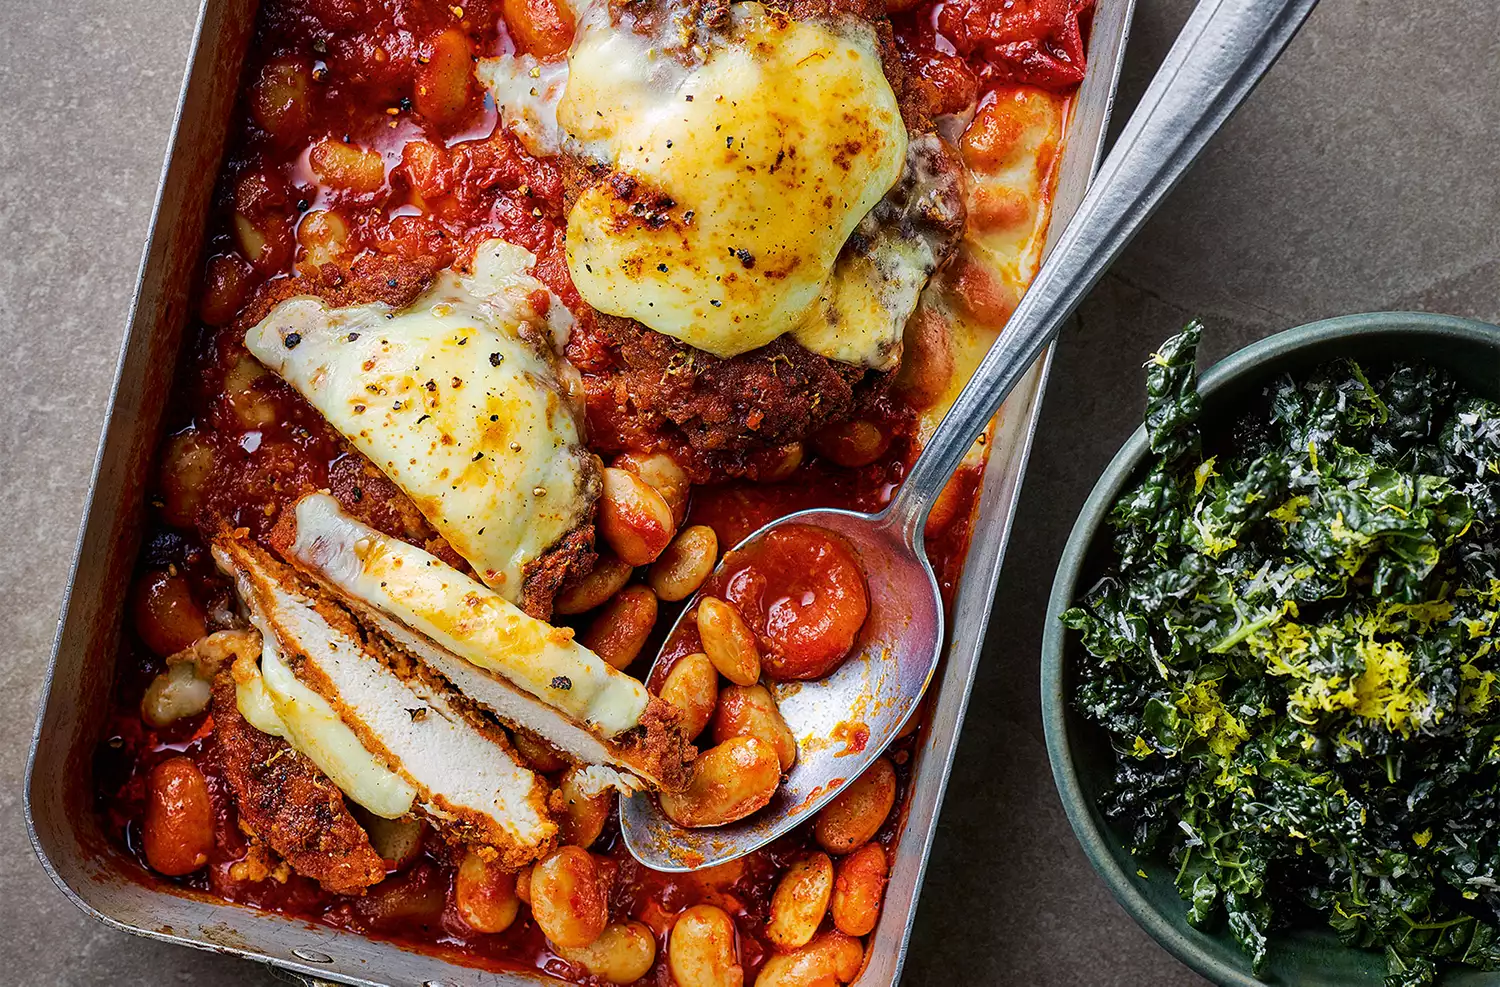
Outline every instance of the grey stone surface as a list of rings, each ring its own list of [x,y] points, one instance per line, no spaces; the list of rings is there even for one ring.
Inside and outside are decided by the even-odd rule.
[[[1053,791],[1039,723],[1037,659],[1045,594],[1066,532],[1091,483],[1138,418],[1139,365],[1159,340],[1195,314],[1210,323],[1204,348],[1211,359],[1280,328],[1342,312],[1405,307],[1500,319],[1500,156],[1500,39],[1489,4],[1442,0],[1417,5],[1341,0],[1324,4],[1290,52],[1084,307],[1057,360],[988,644],[913,939],[907,984],[1184,985],[1202,982],[1156,947],[1115,905],[1078,850]],[[270,984],[270,974],[249,964],[151,943],[109,931],[76,911],[48,882],[26,844],[20,804],[25,752],[193,19],[192,0],[85,0],[56,6],[5,0],[0,5],[0,430],[0,681],[8,708],[0,730],[0,982],[39,984]],[[1190,0],[1141,0],[1120,103],[1130,107],[1191,6]]]

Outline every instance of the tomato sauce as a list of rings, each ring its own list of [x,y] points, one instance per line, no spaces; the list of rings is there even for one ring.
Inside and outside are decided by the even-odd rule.
[[[1035,86],[1057,92],[1068,93],[1083,80],[1088,24],[1095,0],[939,0],[907,6],[891,16],[898,47],[907,69],[935,83],[944,100],[937,113],[958,113],[987,93],[1002,86]]]
[[[285,506],[307,492],[332,486],[370,504],[370,522],[398,536],[421,540],[422,521],[383,509],[385,481],[346,456],[341,438],[315,411],[244,352],[242,322],[258,288],[298,273],[325,278],[360,257],[394,257],[448,267],[490,236],[504,237],[538,256],[537,275],[568,305],[578,304],[562,257],[563,187],[557,163],[533,158],[499,123],[495,107],[471,78],[474,59],[512,52],[556,53],[567,47],[572,16],[553,0],[369,0],[267,0],[262,4],[207,237],[198,313],[183,354],[142,554],[142,587],[131,611],[173,618],[185,592],[203,613],[228,612],[233,600],[193,522],[204,515],[263,534]],[[118,663],[115,702],[93,765],[96,799],[106,832],[141,864],[141,878],[393,941],[482,968],[541,970],[574,983],[592,983],[585,971],[554,953],[526,910],[506,932],[487,936],[468,929],[454,910],[454,853],[429,831],[419,857],[359,898],[334,895],[295,873],[266,876],[244,865],[250,846],[213,753],[211,714],[155,730],[140,717],[141,696],[180,639],[129,640]],[[937,0],[895,14],[897,40],[910,68],[958,100],[1011,81],[1065,90],[1080,78],[1086,0]],[[658,936],[657,962],[643,982],[666,985],[665,934],[681,909],[699,902],[718,904],[736,920],[748,984],[770,953],[764,934],[772,888],[788,861],[811,846],[806,826],[743,860],[691,876],[652,873],[628,857],[613,818],[591,850],[618,864],[610,901],[611,919],[639,918]],[[904,408],[891,410],[891,446],[873,464],[850,470],[813,456],[779,484],[734,483],[694,489],[688,523],[709,524],[726,547],[773,518],[814,505],[874,511],[887,504],[916,454]],[[207,866],[185,878],[165,879],[147,870],[141,838],[147,777],[155,765],[181,754],[200,766],[207,780],[216,834]],[[928,528],[928,550],[950,606],[968,544],[983,469],[962,470]],[[877,838],[888,847],[898,837],[917,733],[910,730],[888,753],[899,778],[897,806]],[[192,618],[178,636],[197,633]]]

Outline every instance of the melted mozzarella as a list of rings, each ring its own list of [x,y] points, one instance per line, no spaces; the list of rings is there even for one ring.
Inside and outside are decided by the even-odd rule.
[[[944,326],[952,369],[940,397],[920,412],[917,436],[922,443],[930,437],[984,358],[1040,267],[1050,227],[1053,188],[1066,121],[1066,98],[1031,87],[1018,86],[986,96],[971,120],[955,119],[953,124],[968,128],[960,142],[967,169],[967,220],[964,235],[949,264],[925,292],[922,303]],[[1024,413],[1007,412],[1000,415],[1001,424],[1008,430],[1029,420]],[[966,463],[984,463],[988,446],[971,449]],[[1033,392],[1030,386],[1018,386],[1010,404],[1015,406]]]
[[[1030,87],[1018,86],[992,92],[977,106],[936,121],[940,132],[961,145],[966,176],[967,218],[964,235],[947,266],[924,288],[917,317],[907,324],[908,334],[928,334],[941,355],[928,357],[925,365],[909,358],[904,364],[896,387],[903,388],[910,378],[927,378],[917,389],[926,396],[918,409],[917,442],[925,445],[971,378],[1040,267],[1052,217],[1051,209],[1059,146],[1065,131],[1067,98]],[[1039,361],[1017,385],[1002,410],[966,454],[964,465],[977,466],[1017,454],[1023,447],[1031,402],[1037,400],[1043,361]]]
[[[235,665],[236,695],[236,706],[241,716],[256,729],[263,733],[283,739],[290,737],[290,730],[278,712],[274,702],[265,686],[258,662],[242,663],[237,661]]]
[[[840,258],[835,276],[827,283],[810,318],[792,333],[796,341],[808,350],[842,362],[865,365],[877,370],[889,370],[898,363],[904,326],[925,283],[936,265],[932,252],[921,241],[882,236],[869,252],[850,252]]]
[[[899,185],[860,222],[857,235],[847,244],[809,317],[792,332],[805,349],[841,361],[888,371],[898,364],[905,326],[940,259],[946,243],[945,227],[956,229],[964,215],[962,169],[950,147],[930,132],[909,141],[906,167]]]
[[[557,155],[561,149],[561,135],[556,112],[569,74],[566,61],[541,62],[529,54],[504,54],[497,57],[481,59],[475,70],[476,76],[492,95],[502,120],[520,140],[530,153],[538,157]]]
[[[968,216],[963,249],[1004,284],[1016,303],[1039,269],[1051,215],[1051,200],[1059,149],[1065,130],[1065,98],[1025,86],[1011,92],[990,94],[981,104],[963,144],[970,169]],[[984,133],[983,152],[974,154],[975,130]]]
[[[566,246],[570,273],[583,298],[600,311],[632,319],[718,356],[732,356],[763,345],[803,323],[816,306],[849,235],[901,176],[907,145],[906,131],[871,28],[851,18],[799,22],[751,0],[730,6],[730,27],[681,55],[691,66],[634,31],[627,19],[611,25],[606,3],[596,3],[580,22],[558,118],[573,147],[611,169],[613,173],[581,194],[569,215]],[[827,324],[807,336],[810,345],[835,358],[883,363],[888,356],[866,345],[852,319],[829,332]],[[849,300],[850,311],[868,307],[868,297]]]
[[[331,496],[313,493],[296,504],[296,540],[289,550],[292,557],[342,592],[367,603],[472,664],[501,677],[550,706],[610,737],[638,725],[649,697],[642,683],[616,670],[574,639],[572,630],[556,628],[531,617],[495,593],[421,549],[385,535],[344,514]]]
[[[263,632],[263,649],[258,674],[237,683],[236,705],[249,724],[262,732],[285,739],[294,748],[308,757],[348,797],[377,816],[393,819],[409,813],[416,794],[412,786],[377,760],[363,745],[326,700],[298,680],[279,658],[274,635]]]
[[[544,317],[533,303],[544,287],[527,273],[535,257],[518,247],[493,239],[479,248],[472,277],[445,271],[413,305],[398,312],[381,303],[334,309],[315,296],[287,299],[246,334],[245,344],[258,359],[294,386],[325,418],[400,486],[450,545],[473,566],[482,580],[512,601],[521,596],[524,568],[582,522],[598,494],[597,472],[566,399],[553,347],[560,346],[570,318],[561,302],[548,305]]]

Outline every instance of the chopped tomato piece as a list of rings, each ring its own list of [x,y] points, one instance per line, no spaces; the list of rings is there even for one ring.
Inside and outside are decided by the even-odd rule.
[[[937,28],[963,56],[979,53],[987,63],[981,73],[986,83],[1017,82],[1054,88],[1068,88],[1081,82],[1084,73],[1085,51],[1080,15],[1092,8],[1092,0],[951,0],[937,8]]]
[[[852,551],[835,535],[810,526],[791,525],[772,532],[726,559],[725,597],[740,611],[757,635],[763,649],[762,664],[767,677],[780,680],[808,680],[827,676],[846,658],[869,612],[868,593],[863,573]]]

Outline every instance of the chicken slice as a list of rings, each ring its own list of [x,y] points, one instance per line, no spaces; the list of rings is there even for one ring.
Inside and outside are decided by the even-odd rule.
[[[240,819],[300,874],[320,882],[329,892],[357,895],[386,877],[383,861],[345,805],[341,791],[306,757],[281,739],[258,730],[243,717],[238,708],[236,682],[227,669],[218,676],[213,684],[214,754],[235,795]]]
[[[377,639],[367,639],[348,614],[260,546],[243,538],[221,537],[212,548],[218,565],[233,577],[239,593],[266,640],[274,640],[280,657],[297,681],[326,701],[366,750],[414,789],[416,806],[451,840],[494,850],[502,866],[519,867],[549,852],[556,842],[557,827],[547,811],[548,785],[519,761],[503,732],[439,677]],[[278,689],[274,674],[265,676],[268,691]]]
[[[297,680],[280,656],[274,637],[266,638],[258,661],[236,660],[234,667],[239,712],[250,724],[265,733],[286,739],[294,748],[309,758],[348,798],[381,818],[396,819],[410,813],[417,791],[364,747],[360,739],[323,697]]]
[[[682,789],[694,751],[682,735],[674,708],[649,694],[641,682],[617,670],[574,640],[573,632],[532,618],[486,587],[419,548],[385,535],[346,515],[332,497],[316,493],[302,498],[273,531],[272,542],[281,553],[329,586],[358,616],[505,722],[540,737],[580,763],[618,766],[662,790]]]

